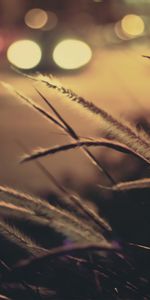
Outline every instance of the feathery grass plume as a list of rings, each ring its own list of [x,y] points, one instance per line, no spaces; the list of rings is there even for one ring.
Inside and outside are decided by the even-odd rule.
[[[86,205],[83,202],[78,195],[71,194],[69,195],[68,195],[70,199],[71,200],[76,203],[77,207],[81,209],[85,214],[85,215],[89,217],[92,222],[93,223],[97,225],[99,230],[102,229],[110,232],[111,230],[112,232],[112,229],[108,222],[103,218],[96,214],[98,213],[95,212]],[[89,223],[89,220],[88,221]]]
[[[12,189],[1,186],[0,187],[0,195],[2,192],[3,196],[3,201],[7,201],[12,203],[13,201],[17,200],[19,205],[23,205],[23,207],[30,209],[35,212],[36,216],[47,219],[50,223],[49,226],[54,228],[54,230],[58,231],[72,240],[81,241],[85,240],[90,241],[97,242],[98,240],[102,240],[104,239],[103,235],[99,232],[96,233],[92,227],[90,227],[87,223],[83,222],[83,220],[64,210],[54,206],[45,201],[38,198],[33,197],[27,194],[22,193]],[[5,195],[5,200],[4,198]]]
[[[141,189],[150,188],[150,178],[142,178],[144,179],[140,179],[131,181],[121,182],[111,187],[108,187],[108,189],[110,189],[114,191],[126,191],[136,189]],[[105,188],[104,186],[103,188]]]
[[[108,231],[113,231],[107,221],[102,218],[92,210],[80,199],[79,195],[76,194],[76,195],[70,192],[62,186],[54,176],[43,166],[39,160],[35,160],[37,165],[41,170],[53,183],[61,192],[62,195],[63,193],[63,197],[61,197],[61,202],[66,203],[67,205],[66,209],[70,210],[71,209],[73,208],[75,213],[79,214],[80,211],[80,219],[83,216],[87,218],[83,220],[85,221],[89,223],[89,222],[93,223],[90,225],[92,226],[96,225],[98,227],[95,229],[99,230],[102,229]],[[26,147],[21,143],[19,141],[19,144],[23,149],[27,151]]]
[[[44,117],[51,122],[57,125],[61,128],[64,128],[62,124],[55,118],[46,111],[40,106],[34,102],[31,98],[27,97],[20,92],[21,91],[16,90],[12,87],[13,86],[5,82],[1,81],[0,82],[2,86],[3,86],[10,92],[14,95],[16,95],[21,99],[22,99],[23,102],[33,108],[37,111]]]
[[[14,219],[20,219],[31,223],[35,223],[38,225],[44,225],[50,227],[50,223],[49,220],[41,216],[37,216],[35,213],[35,212],[21,206],[21,204],[25,205],[24,204],[23,202],[20,202],[20,207],[19,205],[15,205],[11,202],[15,202],[14,201],[10,195],[10,199],[9,197],[6,197],[4,201],[2,200],[0,200],[0,208],[1,206],[0,213],[0,218],[4,219],[10,217],[11,217]]]
[[[50,171],[45,168],[39,160],[36,160],[35,163],[46,176],[57,188],[61,193],[61,204],[65,205],[65,209],[66,209],[74,213],[78,215],[83,218],[84,216],[84,221],[90,222],[89,221],[91,220],[87,220],[87,216],[89,215],[89,209],[87,206],[85,209],[85,206],[82,201],[79,197],[69,192],[64,186],[60,184],[56,178],[50,173]],[[19,141],[16,142],[22,147],[24,151],[29,152],[25,146]],[[101,227],[102,227],[106,228],[104,229],[109,228],[110,231],[110,226],[106,223],[105,227],[104,226],[104,221],[102,218],[102,223]],[[99,219],[99,216],[97,216],[97,219]],[[93,220],[93,217],[90,218]],[[99,230],[99,227],[98,228]]]
[[[59,128],[65,131],[73,140],[80,141],[81,138],[79,136],[71,126],[65,120],[58,112],[50,102],[50,101],[45,98],[43,94],[42,95],[38,89],[36,89],[37,93],[40,95],[43,100],[50,108],[55,114],[57,116],[64,126],[64,128]],[[108,172],[100,163],[90,151],[85,147],[81,147],[81,149],[83,152],[92,163],[96,166],[99,171],[104,173],[106,177],[111,181],[109,182],[115,183],[113,178],[112,177]]]
[[[48,225],[49,223],[48,219],[45,218],[41,216],[37,216],[35,212],[31,209],[30,202],[28,203],[23,196],[25,196],[25,194],[22,194],[21,202],[18,198],[18,193],[21,197],[21,192],[20,194],[14,190],[7,187],[0,186],[0,197],[1,195],[0,202],[0,208],[1,206],[0,212],[0,216],[3,217],[11,215],[13,218],[17,218],[19,217],[22,219],[35,222],[38,224],[45,225],[43,224]]]
[[[37,165],[40,169],[53,183],[60,191],[63,196],[62,198],[61,196],[61,202],[68,205],[67,206],[66,209],[72,210],[73,207],[74,211],[74,212],[79,214],[79,210],[80,212],[80,218],[84,215],[85,218],[86,216],[86,221],[89,222],[90,222],[91,220],[92,224],[97,225],[97,230],[103,229],[107,231],[113,231],[107,221],[102,218],[87,206],[77,194],[76,195],[68,191],[64,186],[60,184],[56,178],[51,174],[49,170],[48,170],[43,166],[39,160],[35,160]],[[27,152],[29,152],[27,148],[20,141],[18,142],[17,143]],[[81,214],[82,212],[82,216]],[[88,216],[88,220],[87,218]]]
[[[89,112],[97,116],[99,121],[101,120],[100,124],[102,128],[114,138],[116,138],[119,142],[123,143],[132,149],[138,154],[145,157],[145,158],[150,164],[150,158],[149,143],[143,138],[138,135],[135,128],[132,128],[128,125],[124,123],[126,122],[123,123],[109,114],[104,110],[98,107],[94,104],[90,102],[79,96],[71,90],[64,87],[59,83],[55,80],[51,78],[53,77],[44,76],[40,74],[40,75],[34,77],[29,75],[29,77],[27,74],[27,77],[33,79],[31,80],[39,81],[43,83],[48,87],[53,89],[59,92],[67,98],[64,99],[69,99],[70,101],[80,105],[80,107],[85,109]]]
[[[50,260],[55,258],[58,257],[80,252],[84,251],[85,252],[96,252],[98,253],[106,251],[110,252],[114,251],[115,252],[121,252],[121,248],[118,245],[110,243],[106,241],[101,241],[103,242],[95,243],[78,243],[65,246],[61,246],[56,248],[49,249],[47,253],[43,255],[39,255],[38,257],[32,259],[28,259],[23,261],[19,263],[14,267],[12,271],[8,272],[8,276],[10,277],[11,276],[15,278],[16,279],[18,275],[21,276],[21,274],[23,275],[25,271],[30,271],[30,269],[39,268],[45,264],[49,264]]]
[[[140,136],[148,142],[146,143],[149,143],[150,145],[150,125],[147,120],[140,119],[142,120],[137,120],[137,122],[135,126],[136,126],[136,128],[138,136]]]
[[[21,163],[32,160],[52,154],[59,153],[57,152],[62,152],[80,147],[86,146],[87,147],[94,147],[105,146],[107,147],[115,150],[121,152],[134,155],[135,156],[148,163],[148,161],[145,157],[140,154],[136,152],[131,148],[121,143],[107,139],[101,138],[93,140],[81,140],[77,142],[73,142],[69,144],[66,144],[61,146],[57,146],[49,148],[36,150],[34,151],[29,155],[28,154],[23,156],[21,160]]]
[[[40,199],[14,191],[5,192],[0,186],[0,219],[9,221],[12,224],[25,224],[24,220],[31,220],[30,226],[46,224],[48,228],[51,227],[69,239],[69,244],[67,239],[66,246],[55,248],[51,248],[46,253],[40,252],[30,253],[30,258],[21,262],[17,262],[13,269],[9,270],[7,269],[1,272],[1,279],[0,288],[2,295],[7,291],[6,296],[12,296],[13,300],[20,292],[19,288],[23,285],[22,294],[28,286],[34,291],[28,297],[32,299],[52,299],[75,299],[74,294],[75,290],[79,290],[77,299],[124,299],[142,299],[147,300],[150,298],[149,277],[149,270],[147,265],[143,270],[143,262],[141,258],[149,259],[150,247],[132,242],[125,242],[120,233],[118,242],[113,240],[113,232],[111,238],[108,231],[112,230],[109,224],[98,215],[84,203],[84,199],[62,187],[56,180],[49,175],[48,176],[63,194],[63,203],[71,203],[70,207],[61,209],[61,206],[50,204],[44,200]],[[70,131],[67,123],[60,119],[58,114],[52,108],[54,115],[55,125],[66,133],[75,140],[76,144],[102,141],[97,139],[90,139],[86,138],[82,140],[80,136],[74,137],[70,135],[74,132],[72,126]],[[134,145],[132,148],[124,142],[122,144],[109,140],[109,143],[114,143],[111,148],[127,153],[131,153],[149,162],[149,158],[142,154],[143,149],[136,151]],[[95,112],[103,121],[105,127],[113,131],[115,127],[117,134],[124,136],[125,133],[127,140],[128,131],[120,130],[120,124],[110,125],[115,119],[101,112]],[[20,243],[20,248],[26,246],[30,249],[22,237],[22,229],[16,230],[20,225],[16,225],[12,226],[13,234],[8,234],[8,238],[13,241],[16,237],[16,243]],[[38,293],[38,286],[41,288],[48,288],[46,295]],[[53,147],[57,152],[65,151],[64,146]],[[54,294],[49,295],[47,294],[53,287],[53,282],[55,287]],[[79,215],[70,210],[71,204],[76,212],[81,211]],[[79,282],[81,277],[81,289],[76,289]],[[51,238],[51,234],[46,233],[46,239]],[[73,285],[72,297],[68,296]],[[134,132],[134,143],[138,133]],[[119,184],[114,184],[113,187],[107,188],[111,190]],[[11,217],[5,216],[5,209]],[[84,147],[90,148],[86,145],[80,145],[81,149]],[[80,103],[79,107],[85,106],[85,99],[84,104]],[[73,144],[71,149],[78,147]],[[17,218],[20,214],[20,219],[15,219],[14,216]],[[82,286],[85,291],[82,295]],[[71,241],[77,242],[71,245]],[[6,289],[3,290],[3,282]],[[54,123],[52,117],[50,122]],[[65,94],[65,90],[60,92]],[[23,97],[19,93],[18,97]],[[23,218],[23,223],[19,221]],[[21,242],[17,239],[21,237]],[[96,279],[95,271],[98,275]],[[72,97],[71,92],[70,90],[70,98]],[[37,110],[42,114],[44,112]],[[135,130],[131,129],[131,133]],[[141,141],[142,137],[138,137]],[[69,282],[69,286],[65,284]],[[75,98],[75,103],[78,102]],[[40,239],[40,232],[38,236]]]
[[[32,240],[26,235],[13,225],[9,225],[9,224],[1,220],[0,221],[0,234],[4,236],[7,240],[11,241],[19,247],[24,249],[29,253],[34,256],[35,256],[46,253],[47,251],[47,250],[39,246]]]
[[[11,203],[8,203],[2,200],[0,200],[0,207],[6,208],[7,209],[14,210],[19,213],[21,212],[23,213],[27,213],[31,215],[34,215],[34,212],[30,210],[20,206],[15,205]]]
[[[70,192],[62,186],[54,176],[39,162],[41,161],[36,160],[36,163],[38,166],[44,173],[53,183],[61,192],[62,195],[63,193],[63,197],[61,197],[61,202],[67,204],[66,210],[67,209],[69,210],[73,208],[75,213],[79,214],[81,219],[83,215],[85,217],[84,222],[90,222],[94,225],[97,225],[97,230],[103,229],[107,231],[112,231],[111,227],[110,226],[106,220],[98,215],[85,204],[83,202],[77,194],[74,194]],[[80,215],[79,213],[80,211]],[[88,220],[87,218],[88,216]]]
[[[20,206],[26,209],[31,210],[31,212],[33,212],[40,209],[39,208],[39,207],[44,205],[46,206],[49,204],[44,200],[42,201],[41,199],[37,198],[35,198],[27,194],[23,193],[11,188],[3,186],[0,186],[0,195],[3,201],[7,201],[6,202],[15,204],[15,205],[20,207]]]
[[[80,140],[79,136],[78,136],[74,130],[61,116],[48,100],[36,89],[36,90],[38,93],[49,107],[50,107],[55,114],[59,120],[59,121],[38,105],[36,104],[35,103],[31,98],[27,97],[20,92],[16,90],[9,84],[2,81],[1,80],[1,84],[11,92],[14,94],[15,94],[20,98],[27,104],[29,105],[44,116],[47,119],[56,125],[57,125],[58,128],[64,131],[71,137],[75,140]],[[101,173],[102,171],[112,183],[115,183],[113,179],[104,167],[103,168],[99,162],[89,150],[85,147],[81,147],[84,153],[98,169]]]

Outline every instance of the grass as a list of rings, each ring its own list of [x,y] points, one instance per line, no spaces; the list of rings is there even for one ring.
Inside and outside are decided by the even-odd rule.
[[[150,258],[149,219],[150,204],[147,200],[150,183],[150,178],[136,179],[132,181],[116,182],[113,177],[94,155],[91,151],[91,147],[105,147],[135,157],[143,163],[143,168],[149,167],[150,157],[149,142],[146,133],[140,132],[126,122],[115,119],[112,115],[79,96],[50,77],[40,75],[33,77],[25,75],[32,80],[42,82],[46,89],[53,89],[62,95],[62,101],[68,101],[74,111],[78,107],[85,113],[85,109],[97,123],[98,128],[102,128],[111,138],[80,137],[71,125],[63,118],[50,101],[36,88],[38,94],[47,106],[47,110],[38,105],[30,98],[3,82],[4,86],[24,103],[28,105],[48,121],[56,126],[62,132],[68,135],[70,143],[45,149],[33,149],[31,154],[21,142],[24,155],[17,161],[21,163],[30,163],[34,160],[42,172],[55,184],[62,196],[53,201],[53,195],[49,200],[43,199],[17,191],[9,187],[0,186],[0,241],[2,246],[0,250],[0,299],[38,299],[61,300],[105,300],[150,299],[150,272],[148,263]],[[92,209],[82,196],[67,189],[44,167],[39,159],[42,157],[55,155],[62,150],[65,154],[75,148],[80,149],[97,170],[106,178],[109,186],[104,186],[99,182],[99,190],[107,190],[112,193],[108,204],[99,192],[97,210]],[[90,201],[96,204],[93,196]]]

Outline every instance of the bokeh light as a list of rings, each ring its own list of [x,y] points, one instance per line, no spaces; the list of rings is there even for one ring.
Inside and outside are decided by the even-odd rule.
[[[38,44],[30,40],[19,40],[10,45],[7,51],[7,55],[8,61],[17,67],[23,69],[31,69],[38,65],[41,59],[42,54],[41,51],[41,50]]]
[[[29,27],[33,29],[39,29],[45,26],[48,20],[48,15],[46,11],[38,8],[35,8],[30,10],[26,13],[25,18],[25,24]]]
[[[47,12],[47,20],[43,27],[42,26],[42,30],[49,31],[47,30],[51,30],[55,28],[58,22],[58,18],[56,14],[55,13],[51,11],[47,11],[46,14]]]
[[[71,39],[66,39],[68,40],[64,40],[59,43],[54,50],[53,54],[53,58],[56,64],[61,68],[70,70],[77,69],[83,66],[89,62],[92,56],[92,52],[89,46],[84,42],[79,40]]]
[[[135,37],[141,35],[144,31],[145,27],[143,19],[139,16],[138,15],[130,14],[128,15],[126,15],[121,21],[121,26],[124,33],[125,34],[129,37]]]
[[[120,20],[119,22],[115,23],[114,27],[114,31],[116,35],[119,39],[124,41],[127,40],[131,39],[131,36],[128,35],[124,33],[123,29],[122,28]]]

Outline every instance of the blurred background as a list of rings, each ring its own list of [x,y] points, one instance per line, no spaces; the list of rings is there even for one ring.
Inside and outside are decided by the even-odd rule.
[[[49,0],[45,1],[37,0],[0,0],[0,80],[10,83],[14,87],[33,99],[40,105],[45,106],[35,91],[35,85],[48,98],[72,127],[77,131],[80,136],[99,136],[101,132],[97,122],[92,119],[83,111],[76,110],[71,106],[64,104],[61,96],[38,84],[18,74],[10,66],[14,66],[20,70],[29,74],[37,72],[54,75],[66,86],[72,89],[80,95],[93,102],[119,118],[126,120],[138,126],[146,127],[149,122],[150,103],[149,99],[150,83],[150,60],[142,56],[150,56],[150,0],[78,0],[74,1],[68,0]],[[37,193],[47,192],[55,188],[34,162],[20,166],[18,162],[21,154],[25,151],[22,144],[29,150],[38,147],[47,147],[68,142],[68,137],[62,134],[55,126],[50,124],[37,113],[14,96],[1,85],[0,95],[0,183]],[[41,160],[43,164],[58,178],[66,184],[77,186],[84,182],[100,181],[95,169],[79,149],[71,152],[56,155]],[[99,151],[92,150],[118,181],[123,178],[131,178],[140,168],[132,158],[130,164],[126,165],[126,156],[117,154],[113,151]]]

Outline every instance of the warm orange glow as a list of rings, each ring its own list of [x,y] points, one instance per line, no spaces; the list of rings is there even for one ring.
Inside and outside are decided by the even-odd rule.
[[[41,50],[39,46],[34,42],[30,40],[20,40],[16,42],[15,42],[8,48],[7,55],[9,62],[13,64],[19,68],[24,69],[31,69],[35,67],[40,62],[41,58]]]
[[[138,15],[130,14],[128,15],[127,15],[122,19],[121,24],[122,29],[125,34],[130,37],[135,37],[140,35],[144,32],[144,28],[145,28],[143,19],[139,16]]]
[[[89,62],[92,56],[92,52],[90,48],[85,42],[78,40],[71,39],[67,39],[59,43],[54,50],[53,54],[53,58],[56,64],[60,67],[64,69],[75,69],[79,68],[83,66]]]
[[[47,12],[41,9],[37,8],[33,9],[32,9],[27,12],[25,16],[25,22],[27,26],[33,29],[39,29],[43,27],[44,27],[48,20],[48,16]]]

